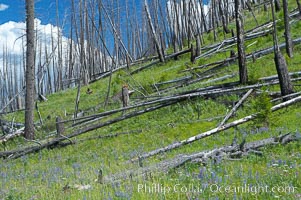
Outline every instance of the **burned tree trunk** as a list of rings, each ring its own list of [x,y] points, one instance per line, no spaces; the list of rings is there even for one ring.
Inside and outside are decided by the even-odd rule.
[[[301,14],[301,5],[299,0],[296,0],[299,12],[300,16]]]
[[[222,21],[223,29],[226,34],[229,34],[230,32],[229,28],[227,26],[226,15],[225,17],[226,12],[224,8],[223,10],[223,6],[221,1],[217,4],[219,4],[219,14],[221,15]]]
[[[124,85],[122,88],[122,99],[123,107],[128,107],[129,105],[129,90],[127,85]]]
[[[158,54],[160,61],[160,62],[164,62],[165,61],[163,51],[162,53],[162,49],[156,34],[154,26],[152,22],[151,16],[149,10],[147,2],[147,0],[145,0],[145,1],[144,5],[148,21],[149,25],[151,29],[152,34],[155,44]]]
[[[56,118],[56,125],[57,137],[59,137],[64,133],[65,127],[64,129],[64,124],[59,122],[63,121],[62,120],[58,115]]]
[[[282,54],[279,49],[275,51],[275,63],[278,75],[281,91],[282,96],[284,96],[293,93],[293,88],[288,71],[287,64]],[[288,100],[287,98],[283,100]]]
[[[279,12],[281,9],[280,0],[275,0],[275,8],[276,12]],[[273,5],[272,2],[271,5]]]
[[[197,35],[196,40],[196,45],[195,56],[197,57],[201,55],[201,40],[200,35]]]
[[[287,0],[283,0],[283,8],[284,16],[285,32],[286,49],[286,53],[287,53],[289,57],[293,57],[293,51],[291,35],[290,30],[289,17],[288,4]]]
[[[235,0],[235,12],[236,22],[237,40],[238,58],[239,69],[240,83],[242,84],[246,84],[248,80],[247,71],[246,58],[245,54],[244,39],[244,29],[242,11],[241,4],[240,0]]]
[[[282,97],[283,96],[293,93],[293,88],[288,71],[287,64],[279,48],[277,36],[277,32],[275,18],[275,13],[274,8],[275,7],[271,6],[273,21],[273,26],[274,30],[273,33],[274,51],[274,55],[275,55],[274,59],[278,76],[281,90]],[[285,98],[284,97],[284,101],[289,99]],[[271,4],[272,6],[272,0],[270,0],[271,2]]]
[[[203,5],[204,7],[202,0],[199,0],[200,7],[201,9],[200,8],[201,16],[201,25],[204,29],[204,32],[208,32],[207,21],[206,23],[206,18],[204,10],[204,9]]]
[[[194,44],[191,44],[191,48],[190,49],[191,53],[190,60],[192,63],[195,63],[195,57],[196,59],[195,53],[195,49],[193,45]]]
[[[35,60],[34,62],[35,56],[35,42],[34,19],[34,0],[26,0],[26,36],[27,40],[26,61],[26,81],[25,114],[25,138],[30,139],[34,139],[34,110],[35,88]]]

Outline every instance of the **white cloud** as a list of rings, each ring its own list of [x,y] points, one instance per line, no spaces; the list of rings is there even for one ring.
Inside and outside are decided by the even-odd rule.
[[[15,74],[10,71],[12,67],[17,70],[16,79],[21,81],[24,77],[24,65],[23,67],[24,59],[23,55],[24,55],[26,51],[26,22],[18,22],[10,21],[0,25],[0,77],[2,76],[6,69],[4,68],[3,63],[7,64],[10,70],[6,73],[12,73],[13,76]],[[62,30],[56,26],[49,24],[43,25],[39,19],[35,19],[36,41],[36,73],[38,74],[39,70],[44,72],[45,68],[37,69],[42,66],[47,67],[46,63],[47,58],[49,59],[58,60],[58,46],[57,48],[58,40],[58,35],[60,35],[63,37],[60,40],[61,44],[62,62],[66,63],[67,50],[69,46],[69,39],[62,35]],[[53,69],[51,61],[51,73],[56,73]],[[19,86],[20,88],[22,85],[20,81]],[[1,101],[0,106],[1,108]]]
[[[4,53],[2,49],[6,49],[10,54],[21,55],[22,55],[23,51],[23,48],[25,48],[25,40],[26,40],[25,36],[26,26],[25,22],[18,22],[10,21],[1,25],[0,26],[0,55]],[[38,35],[37,40],[37,45],[40,45],[47,46],[47,49],[51,49],[51,35],[53,35],[55,40],[57,39],[58,31],[62,32],[61,31],[61,29],[57,27],[50,24],[44,25],[40,23],[42,22],[38,19],[35,19],[35,27],[37,31]],[[63,37],[63,42],[68,40],[69,39]],[[22,42],[23,39],[23,44]]]
[[[0,26],[0,56],[3,52],[3,48],[8,49],[6,50],[12,54],[21,54],[22,52],[22,40],[21,36],[25,34],[25,24],[23,23],[19,23],[10,21],[1,25]]]
[[[1,2],[0,7],[0,11],[4,11],[9,8],[9,5],[3,4]]]

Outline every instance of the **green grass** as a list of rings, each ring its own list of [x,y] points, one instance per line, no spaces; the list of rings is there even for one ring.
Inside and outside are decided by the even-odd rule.
[[[211,160],[204,166],[198,163],[188,163],[167,173],[150,174],[147,179],[142,179],[102,185],[95,182],[97,178],[99,169],[103,169],[104,175],[124,172],[125,170],[138,168],[137,164],[126,164],[127,160],[143,153],[187,138],[216,127],[230,108],[232,103],[241,98],[235,94],[214,99],[195,98],[108,126],[90,132],[73,139],[77,144],[51,150],[46,149],[34,154],[27,155],[18,159],[0,162],[0,199],[149,199],[299,199],[301,195],[301,147],[300,142],[294,142],[285,146],[279,145],[262,149],[265,154],[261,157],[250,155],[236,161],[226,160]],[[240,142],[244,138],[249,142],[290,132],[300,132],[300,122],[301,112],[300,103],[272,114],[263,112],[263,116],[268,115],[264,120],[251,122],[201,140],[166,153],[155,156],[144,161],[144,166],[150,165],[177,155],[196,152],[230,144],[235,136]],[[181,72],[188,66],[193,67],[228,58],[231,48],[227,50],[199,60],[194,64],[190,63],[188,54],[180,57],[177,61],[170,60],[163,64],[158,64],[132,76],[126,71],[119,71],[112,76],[112,86],[110,96],[119,91],[122,85],[126,83],[140,91],[134,94],[133,99],[144,95],[156,95],[156,89],[151,85],[158,83],[190,75],[189,72]],[[64,119],[70,119],[70,115],[64,116],[65,112],[71,115],[74,111],[74,104],[76,96],[76,89],[71,89],[48,96],[49,101],[38,104],[44,121],[44,125],[36,129],[37,139],[43,139],[55,130],[55,117],[60,115]],[[98,113],[105,110],[103,105],[106,95],[108,83],[108,77],[92,84],[81,88],[80,109],[85,110],[92,107],[99,106],[98,110],[92,111],[88,114]],[[258,78],[276,74],[273,58],[271,54],[258,59],[254,62],[248,62],[248,70],[251,81],[256,82]],[[270,107],[266,102],[265,97],[252,95],[229,121],[232,121]],[[272,46],[272,36],[267,36],[248,41],[247,45],[257,42],[247,49],[247,53]],[[286,58],[290,71],[300,71],[301,67],[300,45],[294,47],[295,56],[291,58]],[[122,135],[114,138],[80,141],[88,137],[129,131],[142,130],[139,134]],[[28,145],[33,145],[18,138],[0,146],[1,150],[18,148]],[[218,71],[212,79],[228,74],[237,73],[238,69],[237,65],[233,64]],[[210,85],[203,82],[193,84],[187,87],[169,91],[170,94],[190,89],[204,87]],[[7,119],[24,122],[24,112],[6,115]],[[300,36],[301,22],[292,23],[292,34],[295,38]],[[270,14],[262,12],[256,14],[259,24],[271,19]],[[246,31],[255,26],[254,20],[247,13],[246,20]],[[249,192],[233,192],[234,188],[242,187],[246,184],[249,188]],[[212,44],[212,33],[204,36],[205,45]],[[91,185],[90,189],[80,191],[74,187],[78,185]],[[279,85],[263,88],[268,91],[279,91]],[[120,103],[110,103],[106,110],[120,107]],[[263,191],[259,192],[254,186],[269,187],[269,192]],[[239,80],[237,76],[230,79],[214,83],[215,84]],[[153,183],[159,185],[162,190],[156,192],[153,187]],[[85,93],[88,87],[94,91],[90,96]],[[278,32],[279,36],[284,33],[280,25]],[[218,39],[223,39],[223,34],[219,31]],[[121,115],[117,114],[99,122]],[[63,189],[65,185],[70,185],[70,189]],[[131,71],[144,65],[134,66]],[[300,87],[296,86],[295,90],[300,92]],[[226,192],[227,186],[233,189]],[[207,122],[208,118],[217,118]],[[216,186],[222,187],[216,192]],[[198,73],[203,72],[207,69],[201,69]],[[271,191],[273,187],[280,190]],[[284,41],[283,37],[279,37],[280,41]],[[67,129],[66,135],[72,131]],[[236,28],[231,23],[229,27]],[[146,192],[142,187],[146,186]],[[232,49],[236,50],[234,45]]]

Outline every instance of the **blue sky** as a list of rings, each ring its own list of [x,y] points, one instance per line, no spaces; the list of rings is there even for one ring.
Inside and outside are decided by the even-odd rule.
[[[0,0],[0,25],[5,23],[9,21],[21,22],[25,22],[25,0]],[[51,24],[56,25],[56,0],[35,0],[35,17],[41,20],[41,24]],[[64,17],[70,13],[70,0],[58,0],[59,15],[61,22]],[[143,0],[127,0],[130,4],[136,3],[137,10],[139,13],[139,7],[141,10],[141,5],[143,2]],[[125,8],[124,4],[125,4],[126,0],[121,0],[120,1],[120,6]],[[203,0],[204,3],[207,3],[207,0]],[[128,6],[131,7],[131,5]]]
[[[10,21],[19,22],[25,22],[25,0],[0,0],[0,25],[6,23]],[[57,25],[56,18],[56,0],[35,0],[35,18],[41,20],[41,24],[48,24]],[[65,35],[69,35],[70,17],[70,12],[71,6],[70,4],[71,0],[58,0],[58,5],[60,22],[59,26],[63,29]],[[135,3],[137,8],[137,12],[139,12],[139,8],[141,9],[142,0],[127,0],[130,3],[129,8],[131,8],[132,4]],[[120,0],[120,4],[121,10],[125,11],[125,4],[126,0],[121,0]],[[65,24],[63,28],[62,26],[63,20]],[[107,1],[103,0],[104,4]],[[124,24],[123,20],[121,20]],[[64,20],[67,17],[65,21]]]
[[[0,24],[3,24],[9,21],[22,22],[26,21],[25,20],[25,3],[24,5],[25,0],[0,0]],[[55,19],[56,9],[56,1],[54,0],[35,0],[35,9],[36,15],[35,17],[41,20],[43,25],[44,24],[48,24],[49,23],[54,24],[56,23]],[[69,11],[69,4],[70,0],[59,0],[59,14],[63,17],[65,13]]]

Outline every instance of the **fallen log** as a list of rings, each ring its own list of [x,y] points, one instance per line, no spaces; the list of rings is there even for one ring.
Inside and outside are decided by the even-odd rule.
[[[1,119],[0,120],[0,126],[6,125],[6,126],[18,128],[18,129],[24,127],[24,124],[19,122],[12,122]]]
[[[235,43],[236,43],[237,39],[236,37],[231,37],[233,38],[226,39],[219,43],[209,46],[200,49],[203,50],[209,49],[211,50],[207,51],[199,56],[194,59],[200,59],[200,58],[208,56],[216,52],[218,52],[218,50],[227,45],[231,45]],[[245,35],[245,40],[249,40],[264,36],[269,34],[272,30],[270,29],[268,30],[266,30],[255,33],[249,33]]]
[[[213,72],[222,68],[226,66],[228,66],[236,62],[237,58],[238,57],[235,57],[231,58],[227,58],[227,59],[208,64],[193,68],[187,69],[188,70],[195,70],[210,66],[215,66],[199,74],[199,78],[188,81],[184,84],[179,84],[160,91],[158,92],[163,93],[167,91],[170,91],[170,89],[176,89],[181,87],[190,85],[200,81],[204,79],[208,76],[212,76],[211,74],[207,75],[209,73],[213,73]],[[251,53],[246,56],[247,59],[256,59],[271,53],[274,51],[273,47],[269,47],[271,48],[268,48]],[[301,43],[301,37],[297,39],[293,40],[293,44],[296,45]],[[274,76],[264,79],[260,79],[264,81],[269,81],[269,78],[272,80],[279,77],[275,74]],[[280,49],[284,49],[286,45],[287,44],[283,43],[279,46]],[[291,74],[292,76],[295,75],[300,75],[299,72],[296,72]]]
[[[192,70],[197,70],[205,68],[210,66],[214,66],[214,67],[202,73],[202,75],[215,71],[222,68],[223,67],[228,66],[236,62],[236,61],[238,57],[237,56],[235,57],[227,58],[224,60],[217,61],[212,63],[205,64],[200,66],[184,70],[181,72],[184,72]],[[264,56],[268,54],[273,53],[274,50],[273,47],[270,47],[265,49],[256,51],[251,53],[246,56],[246,59],[256,59]],[[293,40],[293,45],[297,45],[301,43],[301,38],[296,38],[298,39]],[[286,46],[285,42],[279,45],[279,46],[280,49],[284,49]]]
[[[171,89],[175,89],[190,85],[197,82],[208,79],[214,76],[215,75],[211,74],[210,75],[199,77],[195,79],[192,79],[183,83],[176,85],[171,86],[159,91],[161,93],[169,92]]]
[[[171,159],[165,160],[153,165],[125,171],[121,173],[114,174],[102,177],[102,184],[108,184],[114,182],[118,182],[129,179],[132,180],[138,178],[141,180],[141,178],[145,179],[157,173],[166,173],[173,169],[177,168],[183,165],[188,162],[200,162],[204,164],[207,164],[209,160],[217,160],[230,159],[245,156],[253,153],[258,154],[262,153],[259,150],[263,147],[274,145],[284,145],[290,142],[297,141],[301,139],[301,135],[298,133],[290,133],[278,136],[255,141],[254,142],[244,143],[244,141],[239,144],[234,143],[234,144],[224,146],[210,150],[207,150],[190,154],[178,155]]]
[[[218,126],[218,128],[219,128],[224,125],[227,120],[234,114],[239,107],[245,100],[254,90],[252,89],[250,89],[238,102],[231,110],[226,116],[223,120]]]
[[[143,130],[141,129],[139,130],[135,130],[124,132],[114,133],[106,135],[101,135],[88,137],[83,139],[77,140],[75,142],[71,141],[65,142],[60,142],[58,145],[61,147],[65,147],[69,145],[76,144],[78,144],[80,142],[85,142],[89,140],[104,139],[112,138],[117,137],[123,135],[138,134],[142,133]]]
[[[20,136],[24,134],[24,127],[20,129],[19,129],[16,131],[10,134],[5,135],[1,137],[0,138],[0,144],[4,143],[13,138]]]
[[[260,88],[264,86],[274,85],[279,83],[278,79],[273,81],[265,83],[260,83],[252,85],[245,86],[234,88],[232,87],[239,85],[239,82],[228,83],[215,86],[211,86],[204,88],[197,89],[174,95],[170,96],[162,97],[148,101],[144,102],[131,106],[123,108],[121,108],[101,113],[79,118],[76,120],[84,120],[81,122],[86,122],[90,120],[99,119],[102,117],[110,115],[132,109],[144,106],[148,106],[153,104],[169,102],[174,101],[179,101],[187,99],[190,99],[195,97],[206,96],[222,95],[251,89],[255,89]],[[65,120],[58,123],[67,123],[72,121],[74,120]],[[294,81],[301,80],[301,78],[296,78],[291,80]],[[77,124],[81,124],[80,122]]]
[[[274,75],[270,76],[261,78],[259,78],[259,81],[268,81],[273,80],[278,78],[278,75]],[[299,72],[290,72],[289,75],[291,77],[297,77],[301,76],[301,71],[297,71]]]
[[[24,92],[25,88],[24,86],[23,89],[13,96],[4,107],[0,109],[0,113],[2,113],[10,104],[14,102],[14,101],[20,94]]]
[[[189,99],[196,97],[203,96],[208,96],[212,95],[223,94],[239,91],[241,91],[254,88],[259,88],[265,86],[277,84],[280,82],[278,81],[274,81],[274,82],[259,84],[252,85],[241,87],[236,88],[232,88],[231,85],[235,86],[240,84],[237,82],[235,82],[231,84],[227,84],[225,85],[230,85],[230,88],[223,88],[224,84],[217,86],[211,86],[204,88],[190,91],[182,94],[164,97],[160,97],[160,98],[144,102],[131,106],[117,109],[109,111],[84,117],[77,118],[76,120],[84,120],[81,122],[86,122],[89,120],[99,119],[105,116],[111,115],[116,113],[125,111],[131,109],[154,104],[167,102],[171,101],[175,101]],[[72,121],[74,120],[66,120],[59,122],[60,123],[67,123]],[[81,123],[80,121],[79,124]]]
[[[287,95],[276,98],[271,100],[271,102],[273,102],[280,101],[281,99],[281,101],[285,99],[285,98],[298,96],[299,94],[300,96],[301,92],[298,92],[294,93]],[[280,94],[281,96],[281,93]]]
[[[166,146],[143,154],[138,158],[134,158],[129,161],[133,162],[139,159],[145,159],[152,156],[157,155],[157,154],[172,150],[191,143],[196,141],[210,136],[233,127],[235,127],[241,124],[243,124],[256,118],[258,114],[253,114],[234,121],[230,123],[224,125],[199,134],[186,139]],[[271,110],[273,112],[291,105],[300,101],[301,101],[301,95],[297,97],[272,107]]]
[[[38,151],[45,148],[49,148],[56,145],[65,140],[82,134],[114,123],[133,117],[164,107],[174,104],[183,100],[188,99],[195,97],[204,95],[223,94],[230,92],[237,91],[254,88],[258,88],[267,85],[278,84],[278,80],[272,81],[274,82],[254,85],[238,88],[234,88],[223,90],[215,90],[182,95],[174,96],[151,101],[144,103],[144,105],[148,105],[160,103],[160,104],[152,107],[146,108],[142,110],[130,113],[113,119],[102,123],[93,125],[79,129],[70,134],[65,137],[61,136],[51,140],[47,140],[46,142],[39,142],[42,143],[38,146],[33,146],[27,147],[17,150],[12,151],[0,152],[0,157],[5,158],[17,158],[24,155]],[[252,116],[237,122],[238,124],[243,123],[250,120],[254,118],[254,116]],[[227,124],[219,129],[225,130],[233,126],[232,125]],[[176,143],[174,148],[181,146],[186,142],[182,142],[179,146]],[[207,138],[207,134],[213,134],[215,130],[214,129],[212,133],[210,131],[205,135]],[[192,142],[189,138],[188,143]],[[221,132],[218,129],[217,132]],[[291,102],[293,100],[287,102]],[[198,137],[195,138],[198,139]]]
[[[163,82],[156,83],[153,85],[159,86],[167,84],[169,84],[173,83],[186,81],[192,78],[192,76],[184,76],[186,77],[182,77],[167,81]]]
[[[131,72],[130,75],[132,75],[142,71],[146,69],[151,67],[152,66],[157,64],[161,62],[158,60],[155,61],[151,62],[151,63],[137,69]]]
[[[227,58],[223,60],[215,61],[217,62],[210,63],[195,67],[183,70],[180,72],[185,72],[193,70],[197,70],[212,66],[217,65],[225,64],[237,59],[237,57],[230,57],[232,58]]]
[[[234,63],[235,63],[238,57],[234,57],[232,58],[228,58],[223,61],[225,62],[218,61],[221,63],[205,71],[198,75],[205,75],[209,73],[211,73],[224,67],[229,66]],[[246,56],[246,59],[250,60],[251,59],[257,59],[266,55],[270,54],[274,52],[274,47],[269,47],[271,48],[268,48],[251,53]],[[301,43],[301,38],[299,38],[292,41],[293,45],[297,45]],[[280,50],[281,49],[283,49],[286,47],[286,43],[283,43],[279,45]],[[197,69],[199,68],[194,68]]]
[[[116,123],[136,116],[159,109],[173,104],[177,103],[177,101],[170,101],[170,102],[143,109],[143,110],[138,111],[127,114],[113,119],[105,122],[93,125],[79,129],[76,130],[72,133],[68,135],[64,136],[59,136],[55,138],[46,140],[47,141],[39,141],[39,145],[36,145],[23,148],[15,150],[0,152],[0,158],[9,159],[15,159],[25,155],[39,151],[46,148],[52,148],[56,147],[59,143],[72,138],[93,130]]]
[[[24,111],[26,110],[23,108],[20,109],[18,109],[6,112],[1,112],[0,115],[2,115],[14,113]]]
[[[161,61],[157,60],[149,64],[139,68],[135,70],[130,73],[132,75],[142,71],[148,68],[149,68],[154,65],[160,63],[160,62]],[[187,49],[182,51],[166,56],[165,55],[165,60],[171,59],[172,58],[177,57],[184,54],[188,53],[192,50],[189,49]]]
[[[272,22],[266,22],[252,29],[245,31],[245,40],[249,40],[253,39],[267,35],[272,32],[271,26],[272,28]],[[226,39],[218,43],[217,43],[203,47],[200,49],[203,51],[210,49],[213,51],[216,50],[220,49],[221,47],[226,45],[230,45],[236,42],[236,37],[233,37]],[[298,11],[293,10],[289,15],[290,18],[293,18],[298,17],[299,14]],[[203,57],[201,54],[199,57]],[[280,20],[276,20],[276,22],[278,21]],[[206,54],[208,52],[207,50]]]

